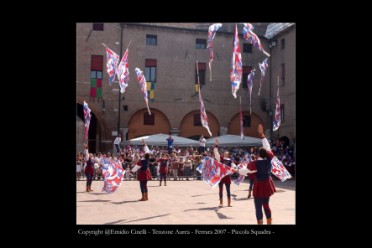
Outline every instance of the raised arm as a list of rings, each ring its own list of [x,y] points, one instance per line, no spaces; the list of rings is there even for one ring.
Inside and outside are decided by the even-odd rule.
[[[88,145],[86,144],[84,144],[85,158],[86,161],[90,160],[89,159]]]
[[[221,157],[218,151],[218,146],[219,142],[217,137],[215,140],[215,144],[214,151],[215,158],[219,163],[221,159]]]
[[[272,159],[274,156],[273,151],[272,153],[271,148],[269,143],[265,136],[265,135],[263,131],[263,127],[260,123],[258,127],[258,132],[262,140],[263,146],[266,150],[266,152],[269,158]]]

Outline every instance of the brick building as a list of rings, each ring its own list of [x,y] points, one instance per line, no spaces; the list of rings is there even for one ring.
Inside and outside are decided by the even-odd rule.
[[[240,134],[239,119],[239,96],[241,96],[244,119],[244,135],[257,137],[257,124],[263,124],[265,129],[270,129],[270,74],[284,73],[284,84],[280,85],[281,96],[284,112],[284,123],[273,135],[288,136],[289,140],[295,138],[295,25],[274,34],[270,40],[264,37],[269,23],[253,23],[265,50],[272,54],[263,84],[261,96],[257,95],[260,77],[260,71],[258,65],[266,56],[255,47],[251,46],[242,36],[242,24],[238,25],[243,64],[243,80],[235,100],[231,93],[230,73],[234,23],[223,23],[223,27],[217,32],[214,41],[214,59],[212,67],[212,82],[210,82],[209,53],[207,46],[208,27],[213,23],[77,23],[76,71],[77,115],[77,150],[81,150],[84,137],[84,129],[82,105],[85,100],[93,112],[89,134],[89,146],[91,151],[111,151],[114,135],[119,126],[118,115],[120,110],[120,132],[124,138],[129,139],[149,134],[166,133],[197,139],[202,135],[209,137],[207,130],[200,125],[199,100],[195,90],[196,76],[196,66],[195,61],[199,61],[199,71],[202,87],[201,91],[207,113],[212,136],[227,134]],[[120,108],[119,104],[119,86],[117,80],[110,86],[106,67],[105,48],[102,43],[121,56],[130,42],[128,58],[130,75],[129,85],[125,93],[120,95]],[[149,105],[152,115],[148,115],[145,103],[134,70],[137,66],[145,73],[149,92]],[[246,79],[252,67],[256,69],[252,97],[252,114],[249,113],[249,93],[246,83]],[[275,108],[276,84],[273,75],[271,84],[272,104]],[[281,39],[285,39],[285,48],[279,48]],[[278,40],[277,46],[269,46],[273,40]]]

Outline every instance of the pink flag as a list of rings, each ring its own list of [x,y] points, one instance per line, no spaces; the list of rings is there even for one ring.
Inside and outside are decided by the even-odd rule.
[[[148,98],[147,85],[145,77],[143,73],[139,68],[135,68],[135,71],[137,75],[138,82],[141,88],[141,91],[143,95],[148,111],[149,115],[151,115],[151,114],[148,103]]]
[[[122,167],[119,162],[115,162],[111,163],[105,164],[102,166],[104,181],[103,191],[105,191],[108,193],[114,192],[120,185],[122,181],[122,179],[125,173],[125,171]]]
[[[259,63],[259,67],[261,72],[260,85],[258,93],[258,95],[260,95],[262,83],[264,78],[266,69],[268,68],[268,64],[267,62],[268,58],[265,58],[263,62],[261,63]]]
[[[91,117],[91,111],[88,106],[88,105],[84,100],[83,107],[85,123],[85,140],[88,140],[88,134],[89,128]]]
[[[208,43],[207,47],[209,51],[210,55],[209,63],[210,73],[210,81],[212,81],[212,71],[211,66],[212,68],[212,62],[214,57],[213,52],[213,41],[217,30],[218,31],[222,26],[222,24],[221,23],[217,23],[210,26],[208,32]]]
[[[273,131],[276,131],[279,127],[281,123],[280,108],[280,99],[279,90],[279,86],[278,84],[277,94],[276,107],[275,112],[275,116],[273,124]]]
[[[235,25],[235,33],[233,41],[233,51],[231,69],[230,76],[232,88],[232,93],[235,98],[238,96],[236,94],[239,89],[242,78],[242,65],[241,52],[240,47],[238,34],[237,25]]]
[[[209,128],[208,121],[208,119],[204,105],[201,94],[200,83],[199,78],[198,67],[198,63],[196,60],[196,65],[198,81],[199,94],[200,108],[200,114],[201,118],[202,126],[207,129],[207,130],[211,137],[212,135],[212,134]]]
[[[281,161],[280,161],[275,155],[271,161],[272,168],[271,171],[275,176],[283,182],[288,179],[292,177],[291,176],[289,172],[287,170],[283,165]]]
[[[253,89],[253,80],[255,73],[255,69],[251,70],[251,71],[247,78],[247,85],[249,90],[250,100],[250,115],[251,113],[251,96]]]
[[[118,55],[110,49],[107,46],[106,49],[106,54],[107,62],[106,64],[107,72],[109,75],[109,83],[111,87],[113,80],[114,82],[117,66],[117,65],[119,62],[119,55]]]
[[[129,74],[128,55],[128,49],[127,49],[123,56],[121,61],[118,67],[117,74],[118,74],[120,90],[121,93],[124,93],[129,81]]]
[[[268,53],[264,50],[259,38],[258,37],[253,31],[254,28],[252,24],[248,23],[243,23],[243,37],[252,44],[257,46],[259,50],[263,52],[266,56],[270,57],[270,54]]]

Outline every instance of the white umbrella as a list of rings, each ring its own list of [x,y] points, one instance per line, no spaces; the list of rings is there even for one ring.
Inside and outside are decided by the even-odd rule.
[[[219,145],[222,146],[262,146],[262,141],[261,139],[248,136],[244,136],[244,139],[241,139],[240,135],[231,135],[227,134],[222,136],[209,138],[206,143],[207,145],[211,146],[215,145],[215,141],[218,137]]]
[[[163,134],[157,134],[153,135],[149,135],[135,138],[128,141],[127,140],[127,144],[134,145],[142,145],[142,139],[144,140],[147,145],[167,146],[167,140],[169,137],[169,135]],[[194,140],[182,137],[176,136],[170,136],[174,139],[173,144],[173,146],[199,146],[199,142]]]

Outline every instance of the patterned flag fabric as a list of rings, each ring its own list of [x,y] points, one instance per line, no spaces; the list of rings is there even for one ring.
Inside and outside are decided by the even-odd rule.
[[[111,86],[115,78],[117,66],[119,62],[120,57],[117,54],[107,47],[106,48],[106,54],[107,62],[106,64],[107,72],[109,75],[109,82],[110,86]]]
[[[120,163],[114,162],[113,163],[105,164],[102,167],[104,182],[103,191],[104,191],[108,193],[114,192],[120,185],[122,181],[122,179],[125,173],[125,170],[121,167]]]
[[[236,170],[230,167],[211,158],[207,157],[206,157],[204,161],[202,173],[203,181],[205,182],[213,188],[217,185],[224,176],[234,173]]]
[[[239,175],[236,179],[232,180],[236,185],[238,185],[243,181],[246,176],[247,175]],[[239,169],[243,169],[244,166],[246,166],[246,163],[241,163],[238,165],[237,166],[238,171]]]
[[[238,96],[236,94],[239,89],[242,78],[242,65],[241,52],[240,47],[238,34],[237,25],[235,25],[235,33],[233,41],[233,52],[231,66],[230,76],[232,88],[232,93],[235,98]]]
[[[280,108],[280,98],[279,91],[279,87],[278,85],[277,93],[277,97],[275,113],[275,117],[273,123],[273,131],[276,131],[279,127],[281,123]]]
[[[251,112],[251,96],[253,88],[253,80],[255,73],[255,69],[253,69],[250,73],[247,78],[247,85],[249,90],[250,100],[250,114]]]
[[[252,44],[258,47],[259,50],[263,52],[266,56],[270,57],[270,54],[268,53],[264,50],[259,38],[258,37],[253,31],[254,28],[252,24],[248,23],[243,23],[243,35],[246,40]]]
[[[141,91],[143,95],[148,111],[149,115],[151,115],[151,114],[148,103],[148,96],[147,85],[145,77],[143,73],[139,68],[135,68],[135,71],[137,75],[138,82],[141,88]]]
[[[203,127],[206,128],[210,136],[212,136],[212,134],[209,128],[208,121],[208,119],[204,105],[201,94],[200,85],[198,69],[198,64],[196,61],[197,74],[198,80],[199,92],[200,110],[201,122]]]
[[[209,51],[210,57],[209,61],[210,75],[210,81],[212,81],[212,69],[211,69],[214,56],[213,53],[213,45],[214,47],[213,41],[216,33],[222,26],[222,24],[221,23],[217,23],[210,26],[208,32],[208,43],[207,47]]]
[[[259,66],[261,73],[260,84],[259,88],[258,95],[260,95],[262,83],[264,78],[266,69],[268,68],[268,64],[267,62],[268,58],[265,58],[263,62],[262,63],[258,63],[259,65]]]
[[[91,117],[91,111],[88,106],[88,105],[84,100],[83,107],[85,123],[85,140],[88,140],[88,134],[89,128]]]
[[[119,80],[120,92],[123,93],[125,92],[126,87],[128,87],[129,77],[129,72],[128,57],[128,53],[129,53],[128,49],[127,49],[123,56],[121,61],[118,67],[118,69],[117,71]]]
[[[283,182],[288,179],[292,177],[291,176],[289,172],[287,170],[283,165],[281,161],[280,161],[275,155],[271,161],[272,168],[271,171],[275,176]]]

